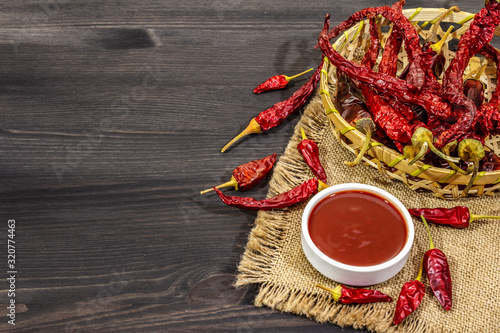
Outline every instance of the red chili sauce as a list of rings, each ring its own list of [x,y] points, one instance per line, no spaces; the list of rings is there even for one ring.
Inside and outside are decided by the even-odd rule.
[[[402,215],[389,201],[372,193],[356,190],[335,193],[321,200],[313,209],[309,218],[308,227],[312,240],[319,250],[331,258],[342,263],[355,266],[370,266],[380,264],[394,258],[403,248],[407,238],[407,228]]]

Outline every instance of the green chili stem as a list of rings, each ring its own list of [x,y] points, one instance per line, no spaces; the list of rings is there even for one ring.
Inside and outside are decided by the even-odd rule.
[[[454,163],[449,161],[447,161],[448,163],[451,167],[454,170],[458,173],[465,175],[471,174],[473,171],[474,166],[472,164],[468,164],[468,166],[467,170],[464,170],[459,167]]]
[[[238,183],[234,177],[232,176],[230,181],[229,181],[225,183],[217,186],[214,188],[218,188],[229,187],[234,186],[237,190]],[[211,188],[200,192],[201,196],[202,195],[211,191],[213,191],[213,188]]]
[[[318,192],[319,192],[329,187],[331,186],[325,183],[320,180],[318,180]]]
[[[421,217],[422,221],[423,221],[428,233],[430,244],[430,249],[434,249],[435,248],[433,242],[429,227],[426,220],[422,214]]]
[[[428,142],[424,142],[421,147],[419,151],[415,156],[413,159],[408,162],[408,165],[411,165],[423,158],[427,152],[428,148],[429,150],[429,146]]]
[[[442,47],[444,44],[448,36],[451,32],[451,31],[454,27],[455,26],[450,26],[440,41],[436,43],[431,45],[431,47],[435,52],[439,54],[441,51]],[[435,25],[437,29],[437,27],[439,25]],[[453,7],[449,9],[451,10]]]
[[[334,288],[334,289],[317,284],[316,283],[316,287],[318,287],[331,293],[333,297],[336,302],[340,299],[341,295],[342,286],[340,285]]]
[[[307,137],[303,128],[301,127],[300,129],[302,137],[303,140],[307,139]]]
[[[308,72],[313,70],[315,68],[311,68],[307,70],[295,75],[289,77],[289,76],[284,75],[285,79],[288,81],[289,81],[298,77]]]
[[[353,162],[345,162],[346,165],[352,167],[353,167],[360,163],[364,155],[368,150],[370,148],[370,144],[372,135],[372,131],[367,131],[365,135],[366,135],[366,137],[363,145],[362,148],[358,154],[356,158]]]
[[[466,197],[469,191],[472,187],[479,170],[479,162],[476,156],[474,159],[474,169],[471,175],[470,181],[469,182],[466,187],[463,191],[463,196]]]
[[[448,161],[448,163],[453,170],[460,174],[467,175],[473,172],[473,166],[472,164],[468,164],[468,166],[467,170],[464,170],[459,167],[454,163]],[[455,150],[457,146],[457,142],[456,140],[449,143],[443,147],[442,151],[447,155],[451,155],[451,150]]]
[[[448,162],[457,163],[461,160],[457,157],[452,157],[445,154],[437,149],[433,144],[429,144],[429,149],[439,157],[447,161]]]
[[[470,216],[469,223],[477,219],[500,219],[500,216],[494,216],[484,215],[480,215],[470,214]]]
[[[422,258],[420,265],[418,274],[415,280],[420,281],[422,276],[423,270],[423,260]]]
[[[245,136],[250,134],[254,134],[261,133],[261,128],[260,126],[255,119],[254,117],[250,122],[248,126],[242,132],[232,139],[229,143],[224,146],[221,150],[222,154],[224,152],[234,143]]]

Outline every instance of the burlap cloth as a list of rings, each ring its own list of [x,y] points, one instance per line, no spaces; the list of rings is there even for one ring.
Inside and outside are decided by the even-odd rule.
[[[236,285],[258,284],[258,292],[255,298],[255,306],[265,306],[278,310],[305,316],[320,322],[329,322],[344,326],[351,326],[375,332],[500,332],[500,270],[498,266],[500,255],[500,220],[475,220],[468,229],[458,229],[434,225],[430,226],[435,246],[447,255],[452,276],[453,288],[453,308],[449,311],[444,311],[431,291],[426,275],[421,280],[426,286],[426,294],[419,308],[396,327],[392,323],[397,298],[403,284],[416,278],[421,258],[429,246],[428,236],[421,221],[414,219],[416,237],[409,260],[401,272],[386,282],[371,287],[390,295],[394,300],[389,303],[376,303],[364,305],[341,305],[334,302],[330,294],[316,287],[316,282],[331,287],[337,286],[336,282],[324,277],[311,266],[303,253],[300,239],[301,217],[305,204],[300,204],[285,210],[259,212],[240,263]],[[334,136],[327,119],[320,99],[316,96],[308,105],[284,153],[279,159],[270,182],[269,197],[290,189],[313,176],[295,147],[301,140],[299,127],[303,126],[308,136],[319,144],[321,158],[331,185],[340,183],[355,182],[378,186],[393,194],[407,207],[452,207],[456,205],[466,205],[475,214],[500,215],[499,195],[467,198],[451,201],[434,197],[430,192],[415,192],[398,180],[392,180],[365,164],[349,169],[342,161],[352,161],[355,156],[340,145]]]

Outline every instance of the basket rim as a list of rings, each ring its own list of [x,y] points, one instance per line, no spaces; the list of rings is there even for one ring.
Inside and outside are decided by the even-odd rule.
[[[455,185],[467,185],[471,179],[471,175],[465,175],[457,174],[454,170],[446,169],[426,164],[419,161],[412,165],[408,165],[407,160],[402,154],[393,149],[372,140],[373,145],[368,152],[373,158],[384,163],[388,167],[393,167],[409,175],[438,183],[442,185],[450,184]],[[343,135],[358,147],[362,146],[358,143],[365,141],[366,136],[352,127],[349,123],[346,122],[335,108],[332,100],[334,97],[330,96],[328,84],[329,69],[333,67],[325,56],[321,74],[320,87],[321,89],[320,94],[327,115],[334,127],[334,131]],[[450,13],[442,22],[458,23],[464,21],[461,28],[452,33],[447,41],[451,38],[459,38],[460,34],[466,31],[474,14],[466,12],[460,11]],[[403,9],[403,14],[408,17],[413,16],[413,20],[423,19],[431,21],[448,9],[441,8],[420,8]],[[500,188],[500,170],[493,171],[484,171],[479,173],[473,185],[476,186],[493,185],[487,188],[488,191]],[[337,39],[333,45],[337,49],[341,48],[349,39],[353,39],[358,32],[360,22],[358,22]],[[500,36],[500,27],[498,27],[494,34]],[[364,160],[368,160],[365,155]],[[474,192],[474,187],[470,192]]]

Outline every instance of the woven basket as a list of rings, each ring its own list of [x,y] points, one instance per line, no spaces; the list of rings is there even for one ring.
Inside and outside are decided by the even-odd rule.
[[[373,140],[368,154],[363,157],[363,161],[389,177],[400,180],[414,190],[424,189],[432,192],[435,196],[447,199],[454,199],[463,195],[462,189],[469,183],[471,175],[464,175],[458,174],[453,170],[435,167],[418,162],[412,165],[407,164],[408,160],[398,152]],[[442,51],[446,59],[445,69],[455,54],[448,47],[451,40],[455,39],[455,45],[459,38],[468,28],[474,14],[463,12],[452,12],[439,23],[434,23],[447,9],[426,8],[404,9],[403,14],[415,23],[420,35],[425,39],[430,33],[430,27],[436,25],[438,37],[443,37],[450,23],[454,23],[454,31],[448,37]],[[336,83],[335,67],[325,60],[320,83],[322,101],[328,116],[335,134],[337,138],[345,148],[357,154],[365,139],[365,135],[355,129],[341,117],[339,113],[330,111],[335,109],[332,99],[335,95]],[[369,42],[369,25],[365,23],[354,26],[337,39],[333,45],[338,52],[348,59],[358,59]],[[479,79],[485,84],[485,100],[489,100],[496,86],[496,65],[485,58],[473,57],[470,62],[465,72],[464,78],[477,72],[480,67],[486,66]],[[500,170],[488,172],[479,172],[468,195],[491,195],[500,188]],[[496,155],[500,155],[500,135],[486,139],[486,149],[493,151]],[[381,43],[382,47],[390,34],[388,30],[391,23],[387,20],[380,20],[379,25],[384,32]],[[409,64],[403,47],[398,57],[398,73]],[[500,36],[500,30],[497,26],[496,35]]]

